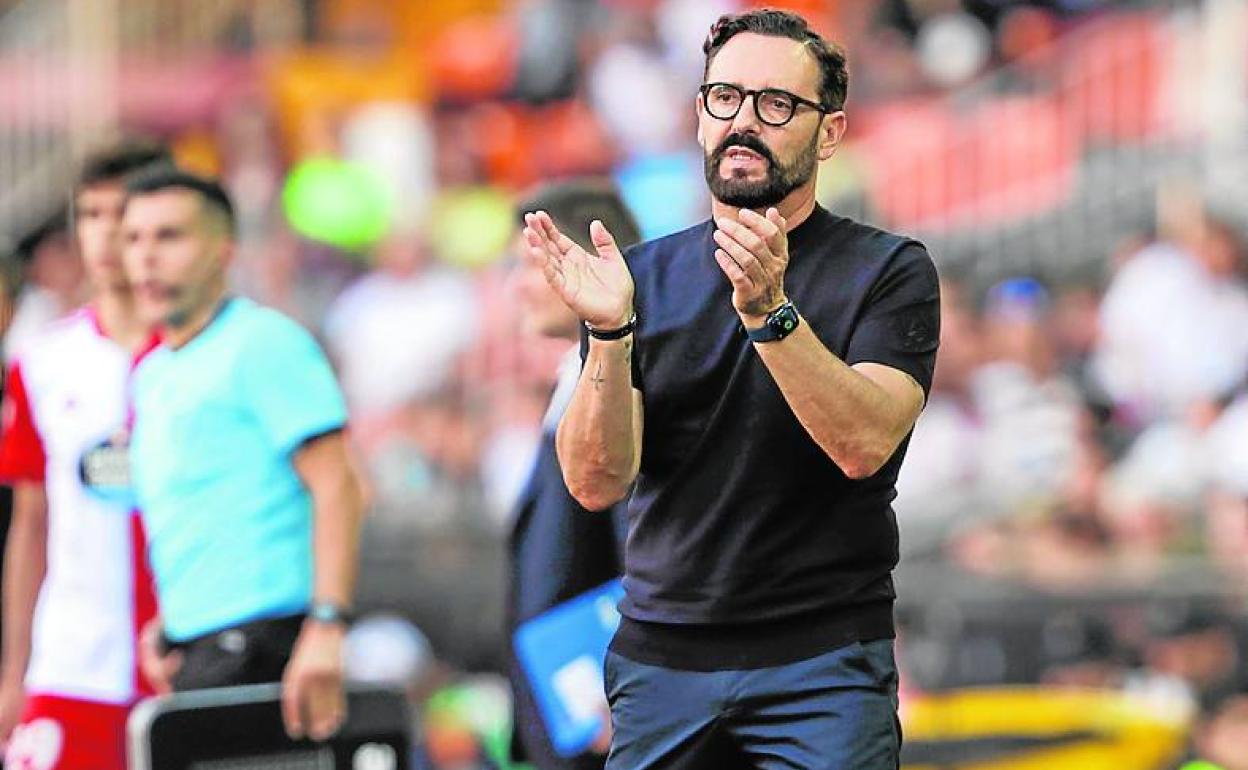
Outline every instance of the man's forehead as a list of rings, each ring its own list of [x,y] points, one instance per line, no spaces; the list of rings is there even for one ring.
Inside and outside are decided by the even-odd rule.
[[[123,183],[119,181],[106,181],[86,185],[77,191],[76,197],[79,202],[86,201],[96,202],[105,200],[112,201],[125,197],[125,188]]]
[[[153,217],[163,219],[184,219],[195,215],[200,211],[201,203],[197,194],[193,191],[177,188],[169,188],[151,192],[143,192],[132,196],[127,204],[127,218],[134,216]]]
[[[774,87],[801,93],[817,89],[819,78],[818,63],[803,44],[790,38],[745,32],[732,37],[714,56],[707,73],[707,82],[727,82],[753,88]]]

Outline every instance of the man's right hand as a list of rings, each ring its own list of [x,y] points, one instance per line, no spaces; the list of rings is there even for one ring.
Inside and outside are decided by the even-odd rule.
[[[548,282],[568,306],[583,321],[598,329],[615,329],[626,325],[633,313],[634,283],[630,272],[614,239],[601,222],[596,220],[590,225],[590,235],[597,254],[590,254],[558,230],[550,216],[544,211],[526,214],[524,233],[528,248],[526,257],[542,268]]]
[[[182,664],[182,653],[178,651],[169,651],[165,649],[162,637],[162,626],[159,618],[154,618],[146,623],[141,631],[139,642],[140,667],[143,674],[157,694],[168,694],[173,690],[172,682]]]
[[[20,678],[10,682],[7,676],[0,686],[0,744],[6,744],[9,740],[14,729],[20,721],[25,707],[26,695],[24,684]]]

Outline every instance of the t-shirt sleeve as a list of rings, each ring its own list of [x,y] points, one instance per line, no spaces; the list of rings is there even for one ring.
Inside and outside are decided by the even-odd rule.
[[[850,365],[865,362],[879,363],[909,374],[922,388],[926,397],[930,391],[940,333],[940,300],[938,279],[934,264],[923,245],[910,241],[900,249],[871,290],[862,314],[851,335],[845,360]]]
[[[245,391],[243,395],[272,444],[284,454],[289,454],[309,439],[345,427],[347,419],[345,403],[339,386],[327,358],[311,334],[291,320],[280,315],[265,320],[251,337],[240,367],[240,383]]]
[[[0,481],[11,484],[19,482],[44,482],[46,474],[46,457],[42,440],[34,421],[23,377],[19,364],[13,364],[5,381],[3,403],[0,407]]]

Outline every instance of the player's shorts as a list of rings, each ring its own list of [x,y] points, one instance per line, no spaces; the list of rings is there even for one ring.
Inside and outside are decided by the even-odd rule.
[[[130,708],[126,706],[71,699],[48,695],[32,694],[28,698],[21,722],[15,729],[9,742],[4,761],[4,770],[126,770],[125,729]]]

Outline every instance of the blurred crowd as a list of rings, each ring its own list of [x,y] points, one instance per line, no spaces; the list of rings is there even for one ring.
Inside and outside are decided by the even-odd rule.
[[[228,7],[217,42],[230,58],[210,65],[218,86],[211,110],[174,99],[128,127],[170,138],[183,165],[222,176],[238,203],[241,233],[235,288],[296,317],[319,335],[338,369],[377,506],[365,535],[361,604],[405,612],[429,637],[381,624],[382,650],[408,649],[409,668],[368,675],[445,683],[446,672],[423,667],[431,651],[469,670],[494,668],[501,639],[502,544],[510,509],[529,470],[562,345],[521,336],[510,284],[515,197],[542,179],[588,175],[613,179],[649,238],[676,230],[707,215],[692,98],[702,74],[701,43],[717,15],[742,8],[745,0],[462,0],[434,3],[269,0]],[[1248,253],[1243,227],[1247,209],[1225,211],[1194,196],[1162,205],[1150,232],[1123,233],[1116,252],[1096,255],[1079,278],[1019,274],[984,283],[981,275],[944,271],[941,351],[931,398],[913,436],[895,504],[907,558],[952,564],[964,573],[1068,595],[1162,582],[1176,562],[1195,562],[1219,576],[1210,595],[1141,611],[1139,623],[1116,623],[1092,609],[1050,618],[1053,666],[1032,672],[1038,681],[1120,687],[1170,685],[1208,706],[1211,726],[1231,702],[1230,729],[1242,738],[1248,668],[1242,588],[1248,584]],[[811,0],[785,3],[848,46],[852,68],[850,116],[856,107],[955,88],[996,66],[1035,55],[1065,31],[1125,3],[1072,0],[1009,2],[986,0]],[[4,273],[13,320],[4,347],[82,301],[82,275],[62,212],[54,212],[22,238]],[[853,143],[832,164],[824,203],[833,206],[853,157]],[[450,732],[434,751],[473,753]],[[492,682],[474,691],[488,702],[496,693]],[[468,619],[455,605],[481,608]]]

